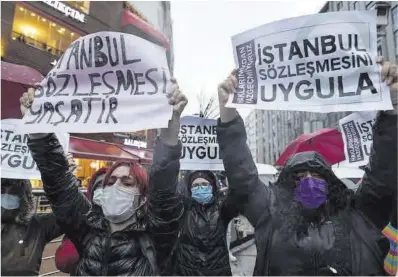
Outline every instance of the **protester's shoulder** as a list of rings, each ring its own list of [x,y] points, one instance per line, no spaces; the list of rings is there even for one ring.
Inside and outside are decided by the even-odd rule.
[[[38,225],[39,223],[39,227],[48,228],[47,224],[54,224],[54,226],[57,224],[56,217],[53,213],[37,213],[33,216],[32,220],[34,220]]]

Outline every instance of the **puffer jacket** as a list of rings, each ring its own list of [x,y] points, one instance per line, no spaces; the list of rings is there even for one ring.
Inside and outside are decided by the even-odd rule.
[[[80,258],[79,254],[73,244],[67,236],[64,236],[62,243],[56,251],[55,256],[55,262],[57,269],[65,273],[73,274],[76,268],[76,266]],[[103,180],[107,170],[106,168],[101,168],[92,175],[89,183],[87,187],[86,196],[88,200],[92,201],[94,192],[101,184]]]
[[[184,202],[185,204],[185,209],[184,217],[181,222],[180,235],[174,253],[175,257],[173,257],[174,268],[171,274],[178,276],[232,276],[229,260],[229,253],[226,241],[226,234],[228,225],[231,219],[238,215],[234,204],[228,198],[222,201],[217,197],[211,202],[203,206],[191,198],[186,197]],[[186,181],[190,178],[187,174]],[[187,182],[185,182],[185,187],[187,186]]]
[[[244,214],[255,228],[255,235],[257,254],[254,275],[358,275],[384,275],[383,262],[386,240],[380,232],[388,222],[391,211],[391,198],[397,194],[397,116],[381,112],[376,121],[373,134],[373,144],[370,160],[361,186],[358,190],[354,200],[334,197],[335,205],[339,210],[331,211],[328,218],[320,223],[303,222],[299,224],[290,223],[298,218],[291,211],[294,204],[292,187],[296,183],[292,176],[293,171],[309,170],[322,173],[327,178],[329,194],[328,199],[338,192],[344,197],[343,185],[334,175],[330,167],[314,151],[289,160],[280,175],[276,185],[266,186],[260,181],[257,170],[246,142],[246,135],[243,120],[239,117],[228,123],[219,123],[217,132],[221,153],[229,182],[229,188],[240,201],[237,208]],[[345,201],[349,204],[344,206]]]
[[[91,204],[83,194],[78,190],[76,178],[68,170],[68,164],[61,145],[53,133],[43,138],[29,140],[28,145],[35,161],[41,173],[45,192],[59,223],[78,251],[81,258],[76,269],[76,275],[92,276],[121,275],[156,275],[158,270],[162,270],[163,263],[169,255],[178,235],[178,224],[184,209],[181,197],[176,194],[176,186],[179,167],[179,159],[181,152],[181,144],[174,146],[169,146],[158,140],[155,148],[149,181],[149,191],[147,211],[145,215],[121,231],[111,232],[109,222],[104,217],[101,207]]]
[[[42,256],[45,245],[62,234],[56,222],[56,218],[53,213],[45,214],[35,214],[36,208],[34,204],[30,181],[27,180],[9,179],[2,179],[2,183],[6,180],[12,183],[12,189],[9,193],[19,195],[21,199],[18,213],[13,221],[2,222],[1,227],[1,276],[38,276],[42,260]]]

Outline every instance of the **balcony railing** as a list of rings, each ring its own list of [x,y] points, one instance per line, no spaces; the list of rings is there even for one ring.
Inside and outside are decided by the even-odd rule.
[[[43,51],[50,53],[55,56],[61,56],[64,52],[48,45],[44,42],[40,41],[16,32],[12,32],[12,39],[20,42],[40,50]]]

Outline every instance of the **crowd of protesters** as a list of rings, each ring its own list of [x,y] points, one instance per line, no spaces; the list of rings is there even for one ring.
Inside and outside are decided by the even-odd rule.
[[[397,154],[398,72],[397,65],[381,60],[381,75],[389,87],[394,110],[379,112],[373,130],[373,143],[369,163],[359,186],[354,194],[334,173],[331,167],[318,152],[312,151],[297,153],[287,160],[275,183],[264,184],[260,179],[248,145],[244,123],[236,109],[224,107],[231,94],[235,94],[238,83],[235,70],[218,86],[219,110],[217,137],[225,170],[224,175],[217,176],[213,171],[199,170],[188,172],[183,179],[179,178],[182,144],[179,139],[180,117],[188,101],[175,82],[166,95],[173,111],[168,127],[161,130],[155,144],[152,166],[149,173],[138,163],[118,161],[109,168],[100,169],[91,177],[86,196],[80,191],[78,178],[73,175],[75,165],[72,156],[66,155],[55,133],[29,134],[28,147],[40,172],[45,194],[51,205],[52,213],[37,215],[29,180],[13,179],[1,179],[2,264],[1,275],[38,275],[44,248],[50,241],[63,235],[63,240],[55,255],[56,266],[63,272],[76,276],[136,275],[141,276],[171,275],[184,276],[232,276],[230,261],[237,261],[229,250],[231,221],[239,215],[245,216],[254,228],[257,253],[253,275],[318,275],[322,276],[341,275],[395,275],[397,271],[398,242],[397,235]],[[33,103],[34,89],[30,88],[20,97],[22,115]]]

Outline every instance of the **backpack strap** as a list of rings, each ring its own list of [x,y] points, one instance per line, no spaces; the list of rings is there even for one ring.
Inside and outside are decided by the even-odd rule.
[[[143,254],[146,257],[150,264],[152,270],[152,274],[151,275],[155,276],[159,276],[159,272],[156,257],[156,253],[155,248],[152,242],[152,241],[147,234],[143,233],[139,238],[140,247]]]

